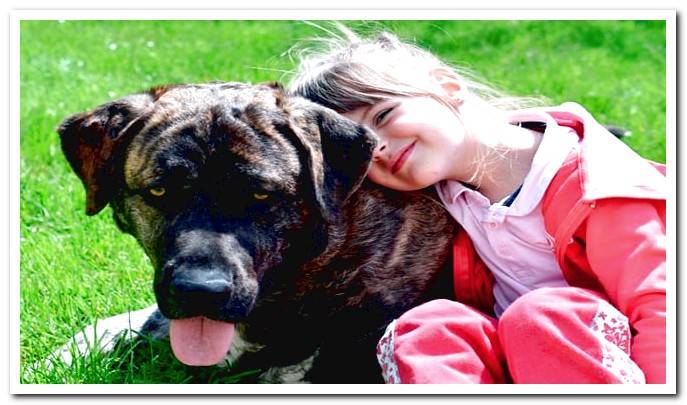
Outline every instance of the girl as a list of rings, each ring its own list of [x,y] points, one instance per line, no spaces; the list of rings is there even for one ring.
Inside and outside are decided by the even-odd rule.
[[[663,167],[644,160],[604,129],[585,109],[573,102],[550,108],[532,108],[530,100],[508,99],[445,64],[425,50],[400,41],[388,32],[372,39],[362,39],[341,26],[345,39],[333,38],[325,52],[304,57],[289,91],[331,108],[372,129],[379,137],[368,176],[373,182],[398,190],[417,190],[433,185],[444,205],[465,230],[454,241],[454,278],[456,301],[435,300],[408,311],[388,327],[376,350],[387,383],[665,383],[665,270],[666,250],[665,203],[666,189]]]

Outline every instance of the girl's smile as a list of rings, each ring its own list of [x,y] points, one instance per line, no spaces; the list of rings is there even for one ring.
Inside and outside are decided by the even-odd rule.
[[[412,153],[417,142],[418,141],[414,141],[408,146],[404,148],[399,152],[397,157],[392,160],[392,165],[390,171],[392,175],[397,173],[403,166],[403,165]]]
[[[469,178],[468,170],[472,166],[466,159],[469,155],[462,123],[454,111],[434,98],[416,96],[414,97],[393,97],[368,107],[361,107],[343,114],[347,117],[371,128],[379,138],[379,143],[373,154],[373,160],[368,176],[374,182],[393,189],[404,191],[421,189],[447,178]]]

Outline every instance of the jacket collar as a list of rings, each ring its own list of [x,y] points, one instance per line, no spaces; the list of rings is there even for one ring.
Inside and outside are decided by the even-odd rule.
[[[583,194],[583,199],[589,201],[613,197],[665,199],[667,195],[667,185],[665,176],[648,161],[640,156],[621,141],[611,134],[601,125],[582,107],[575,103],[566,103],[555,109],[548,109],[547,112],[553,116],[560,125],[565,125],[575,129],[581,139],[578,157],[580,168],[580,177]]]

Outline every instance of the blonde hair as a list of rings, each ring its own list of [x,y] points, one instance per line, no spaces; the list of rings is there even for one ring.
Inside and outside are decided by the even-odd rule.
[[[469,98],[504,112],[542,104],[541,100],[529,97],[512,97],[490,85],[467,69],[449,65],[428,51],[411,43],[401,41],[395,34],[383,31],[374,36],[363,38],[342,24],[336,22],[334,31],[319,27],[329,33],[329,37],[314,38],[311,46],[298,49],[298,45],[290,50],[291,55],[297,50],[298,65],[288,86],[289,92],[328,107],[338,112],[348,112],[360,107],[372,105],[393,96],[429,96],[451,107],[438,91],[430,73],[439,69],[456,75]]]
[[[296,52],[299,62],[287,89],[290,94],[303,97],[341,113],[349,112],[358,108],[374,105],[391,97],[404,96],[422,96],[431,97],[451,109],[466,127],[485,125],[485,121],[494,122],[501,116],[505,122],[507,111],[543,105],[543,98],[508,96],[467,69],[449,65],[430,52],[416,45],[402,41],[394,34],[386,31],[364,38],[342,24],[335,22],[335,31],[318,26],[330,36],[313,39],[312,45],[298,49],[299,45],[289,50],[292,57]],[[456,79],[461,86],[464,106],[476,107],[469,110],[481,112],[481,117],[459,114],[454,104],[441,89],[432,73],[440,70]],[[490,155],[502,153],[497,139],[492,139],[492,147],[486,155],[475,157],[475,163],[485,169],[491,162]],[[482,170],[467,181],[478,188],[487,170]]]

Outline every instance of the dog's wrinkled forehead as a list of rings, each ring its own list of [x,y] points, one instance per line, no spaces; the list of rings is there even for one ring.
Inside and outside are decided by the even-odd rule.
[[[274,106],[278,102],[276,89],[265,85],[250,85],[242,83],[218,83],[214,84],[195,84],[173,85],[152,89],[156,104],[156,110],[160,113],[187,113],[196,108],[203,109],[219,104],[239,110],[245,109],[250,104],[258,104],[266,106]]]
[[[132,189],[145,188],[164,174],[181,172],[189,181],[199,176],[206,166],[212,164],[215,170],[248,176],[269,187],[279,188],[286,192],[295,191],[297,177],[301,169],[296,149],[282,134],[287,113],[280,107],[279,93],[269,86],[251,86],[234,83],[206,85],[181,85],[154,90],[155,104],[143,128],[132,142],[127,153],[125,165],[125,180]]]

